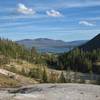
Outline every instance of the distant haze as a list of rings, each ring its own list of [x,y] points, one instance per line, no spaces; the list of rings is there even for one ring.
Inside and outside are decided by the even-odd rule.
[[[61,40],[56,40],[45,38],[38,38],[36,39],[26,39],[18,41],[16,41],[17,43],[25,46],[25,47],[30,49],[30,48],[34,47],[40,52],[50,52],[59,53],[66,52],[70,50],[75,47],[80,45],[86,43],[86,40],[81,40],[69,42],[65,42]]]

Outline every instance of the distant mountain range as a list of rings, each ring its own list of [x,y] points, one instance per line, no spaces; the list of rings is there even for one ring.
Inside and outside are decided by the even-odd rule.
[[[98,49],[100,49],[100,34],[99,34],[92,39],[86,43],[80,46],[79,48],[83,49],[85,51],[92,51]]]
[[[61,53],[66,52],[74,48],[75,47],[79,46],[87,42],[87,40],[81,40],[69,42],[67,42],[60,40],[56,40],[45,38],[38,38],[36,39],[27,39],[16,41],[18,44],[23,45],[27,48],[29,48],[29,49],[33,47],[34,47],[40,52],[46,52]]]

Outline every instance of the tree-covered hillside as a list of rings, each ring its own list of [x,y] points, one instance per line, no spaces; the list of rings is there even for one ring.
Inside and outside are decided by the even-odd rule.
[[[100,64],[98,64],[100,61],[100,34],[99,34],[91,40],[85,44],[81,46],[80,47],[73,50],[67,53],[65,53],[59,56],[58,59],[58,63],[57,63],[61,70],[63,68],[65,69],[69,68],[75,71],[86,72],[92,72],[99,73],[100,75]]]
[[[4,39],[0,39],[0,61],[2,64],[2,61],[5,61],[6,64],[6,60],[8,60],[12,58],[14,59],[18,59],[27,60],[28,62],[37,63],[39,62],[37,61],[39,58],[39,54],[38,56],[37,52],[34,47],[30,50],[26,49],[25,47],[18,44],[17,43],[10,40]]]
[[[68,53],[66,53],[64,54],[59,56],[58,61],[60,67],[65,69],[70,68],[72,70],[82,72],[88,73],[86,72],[91,72],[91,71],[96,73],[100,73],[100,66],[96,66],[96,63],[100,61],[100,49],[98,50],[94,50],[90,52],[86,51],[86,52],[82,50],[78,49],[76,49]]]
[[[27,59],[28,56],[30,56],[30,52],[24,48],[24,47],[19,45],[16,43],[12,41],[3,39],[0,39],[0,54],[4,55],[8,57],[16,58]]]

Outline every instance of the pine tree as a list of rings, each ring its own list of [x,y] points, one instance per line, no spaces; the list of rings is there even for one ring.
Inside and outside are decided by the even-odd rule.
[[[58,78],[58,74],[55,72],[51,72],[49,76],[49,82],[52,83],[56,83]]]
[[[63,72],[62,71],[58,81],[60,83],[66,83],[66,79]]]
[[[69,66],[66,71],[66,82],[69,82],[67,83],[71,82],[71,78],[70,71],[71,73],[70,68]]]
[[[45,67],[44,66],[43,72],[42,79],[44,83],[47,83],[48,81],[48,77],[47,72]]]

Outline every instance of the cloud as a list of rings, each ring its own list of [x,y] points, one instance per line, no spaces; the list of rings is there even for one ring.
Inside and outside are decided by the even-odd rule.
[[[60,2],[55,4],[54,3],[54,7],[59,8],[76,8],[87,7],[91,7],[100,6],[100,0],[74,0],[76,1],[72,0],[66,0],[66,3],[64,0],[60,0]]]
[[[49,10],[51,11],[46,11],[46,13],[48,16],[55,17],[61,17],[62,15],[59,11],[53,10]]]
[[[18,6],[17,10],[19,13],[29,15],[37,13],[31,8],[26,7],[24,4],[19,3]]]
[[[80,21],[79,24],[82,25],[89,26],[93,26],[95,25],[91,22],[87,21],[83,20],[85,21]]]

